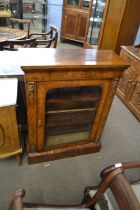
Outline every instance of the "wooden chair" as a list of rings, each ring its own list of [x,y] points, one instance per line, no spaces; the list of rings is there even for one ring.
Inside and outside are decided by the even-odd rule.
[[[101,210],[105,210],[109,209],[108,205],[109,200],[109,198],[107,202],[105,195],[107,189],[110,189],[114,196],[117,202],[117,204],[121,210],[140,210],[140,204],[137,198],[137,196],[129,182],[124,174],[124,169],[140,168],[140,160],[135,162],[121,163],[110,166],[105,169],[101,172],[101,176],[102,180],[96,190],[95,189],[94,187],[90,187],[86,188],[84,198],[81,203],[82,204],[74,205],[55,205],[47,204],[27,203],[23,202],[23,198],[25,194],[25,190],[20,190],[14,193],[11,197],[9,208],[9,210],[21,210],[25,208],[26,210],[29,209],[45,210],[59,210],[63,209],[68,210],[72,209],[73,210],[88,209],[97,210],[95,209]],[[140,191],[140,182],[136,185],[139,189],[139,193]],[[89,196],[89,193],[92,191],[92,196]],[[113,210],[113,205],[109,205],[112,207],[110,209]],[[140,200],[140,194],[139,196],[138,194],[139,198]]]
[[[29,37],[30,31],[30,26],[32,22],[31,20],[27,19],[20,19],[10,18],[10,23],[13,29],[14,27],[15,29],[16,24],[20,30],[21,28],[22,30],[23,24],[25,26],[26,24],[27,28],[27,37]]]
[[[19,48],[15,48],[15,45],[20,47],[27,48],[36,47],[36,37],[34,37],[30,38],[21,40],[11,40],[6,42],[7,46],[9,46],[9,48],[6,48],[12,51],[17,51],[18,49]]]
[[[40,46],[45,46],[45,48],[51,48],[49,47],[55,48],[57,47],[58,35],[58,30],[55,26],[51,25],[50,24],[50,28],[49,32],[43,33],[34,33],[30,34],[29,38],[30,37],[34,36],[38,36],[37,43],[37,47]]]

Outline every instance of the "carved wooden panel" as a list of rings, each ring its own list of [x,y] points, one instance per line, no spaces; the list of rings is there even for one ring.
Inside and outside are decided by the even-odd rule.
[[[63,33],[62,31],[63,35],[64,36],[72,39],[76,39],[77,28],[78,20],[78,14],[76,13],[74,13],[70,11],[64,10],[63,19],[63,28],[62,26]]]
[[[117,94],[120,98],[138,119],[140,120],[140,80],[139,82],[140,74],[140,59],[138,56],[139,49],[130,46],[128,47],[122,47],[121,56],[132,65],[126,70],[125,71],[122,78],[121,79],[118,87]]]
[[[81,41],[85,41],[86,39],[87,32],[88,22],[89,21],[88,16],[87,14],[81,14],[79,15],[78,24],[77,35],[76,39],[80,40]]]
[[[127,101],[128,94],[130,90],[131,86],[130,88],[132,82],[135,80],[136,74],[134,70],[133,71],[133,67],[130,67],[126,70],[125,71],[122,78],[120,80],[118,88],[119,89],[121,93],[120,93],[122,97],[126,99]]]
[[[133,107],[136,111],[138,116],[139,116],[140,119],[140,82],[137,82],[135,86],[134,90],[130,99],[130,102],[129,102]]]

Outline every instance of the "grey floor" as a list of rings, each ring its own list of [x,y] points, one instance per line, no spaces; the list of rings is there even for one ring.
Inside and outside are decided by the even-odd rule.
[[[0,210],[7,209],[8,201],[10,194],[17,189],[24,188],[26,191],[25,201],[43,202],[68,204],[69,203],[79,203],[83,195],[83,191],[86,186],[96,185],[100,181],[99,174],[102,169],[107,166],[116,162],[140,160],[140,125],[138,120],[133,116],[119,99],[115,96],[113,103],[101,140],[102,148],[100,152],[95,154],[91,154],[64,159],[32,165],[27,164],[26,156],[24,154],[22,166],[17,166],[15,158],[5,159],[0,161]],[[140,178],[140,170],[135,170],[135,171],[127,173],[128,177],[131,179],[136,178]]]

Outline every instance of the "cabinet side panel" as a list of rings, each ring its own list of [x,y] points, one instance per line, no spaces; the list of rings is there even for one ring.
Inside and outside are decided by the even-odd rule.
[[[134,43],[135,38],[140,24],[140,2],[139,0],[135,0],[131,1],[132,0],[127,0],[127,4],[126,5],[124,14],[120,29],[119,34],[119,36],[117,37],[114,50],[118,53],[120,52],[120,46],[124,45],[129,46],[129,45],[133,45]]]
[[[106,8],[107,12],[103,20],[103,24],[105,25],[101,26],[105,29],[101,31],[103,32],[101,33],[100,34],[99,49],[110,49],[110,50],[114,49],[115,41],[118,34],[121,22],[121,18],[122,20],[125,5],[125,1],[120,0],[114,1],[115,0],[110,0],[108,4],[108,8]]]

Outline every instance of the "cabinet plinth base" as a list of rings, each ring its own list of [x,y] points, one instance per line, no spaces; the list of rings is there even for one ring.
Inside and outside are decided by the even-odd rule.
[[[99,152],[101,148],[101,144],[100,143],[96,144],[91,142],[87,142],[82,144],[76,144],[78,145],[73,144],[69,144],[69,147],[67,144],[62,146],[58,146],[52,149],[52,148],[45,149],[41,152],[29,153],[27,155],[28,162],[29,164],[33,164],[41,162],[49,161],[66,158],[69,157],[73,157],[79,155],[83,155],[85,154]]]

